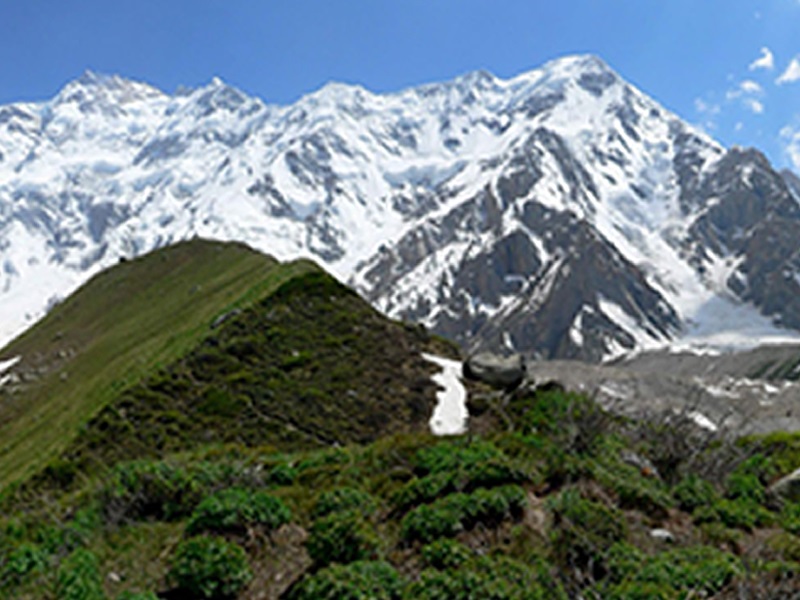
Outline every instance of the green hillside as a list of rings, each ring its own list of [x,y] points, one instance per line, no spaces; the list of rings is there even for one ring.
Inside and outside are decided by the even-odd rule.
[[[236,307],[246,307],[294,275],[317,269],[305,260],[283,265],[240,244],[225,244],[193,240],[123,263],[94,277],[32,328],[2,350],[2,358],[23,357],[15,369],[23,381],[0,387],[0,488],[34,472],[67,447],[83,424],[115,397],[155,367],[174,361],[208,334],[210,322]]]
[[[433,367],[420,352],[456,355],[453,346],[418,327],[394,322],[380,315],[353,292],[307,261],[282,265],[238,245],[193,241],[117,266],[93,279],[3,352],[2,358],[23,356],[0,392],[3,483],[0,498],[0,597],[24,600],[482,600],[754,598],[796,598],[800,585],[800,491],[776,493],[769,486],[800,467],[800,433],[734,440],[697,428],[690,419],[651,423],[613,417],[587,397],[562,391],[557,384],[505,393],[469,383],[470,434],[442,439],[431,436],[426,425],[434,404]]]

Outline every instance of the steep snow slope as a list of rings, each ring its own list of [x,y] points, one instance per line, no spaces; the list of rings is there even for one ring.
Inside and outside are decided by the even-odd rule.
[[[281,258],[314,257],[389,314],[421,321],[469,345],[504,345],[548,355],[602,359],[619,352],[663,345],[690,334],[712,340],[730,328],[729,341],[750,324],[760,325],[759,334],[781,334],[771,320],[800,329],[800,300],[777,309],[769,304],[769,291],[747,283],[766,278],[786,296],[794,289],[770,274],[800,266],[776,256],[765,263],[755,256],[775,233],[765,226],[769,214],[779,215],[790,232],[800,221],[787,207],[787,183],[756,153],[727,151],[627,84],[597,57],[567,57],[506,81],[481,72],[384,96],[356,87],[333,83],[287,107],[269,106],[215,79],[203,88],[168,95],[142,83],[87,73],[48,102],[0,106],[0,342],[8,340],[94,272],[119,260],[182,239],[198,236],[241,241]],[[712,323],[722,309],[736,315],[736,322]],[[755,173],[762,179],[759,190],[746,186]]]

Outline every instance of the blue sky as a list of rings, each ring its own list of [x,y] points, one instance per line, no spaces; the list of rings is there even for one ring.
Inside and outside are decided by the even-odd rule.
[[[271,103],[288,103],[332,80],[356,83],[379,92],[450,78],[481,67],[506,78],[533,68],[553,58],[574,53],[599,54],[626,79],[687,120],[701,126],[725,144],[753,145],[765,151],[778,167],[793,165],[800,172],[800,0],[351,0],[82,0],[7,0],[0,4],[0,103],[51,98],[66,82],[88,69],[146,81],[166,91],[207,83],[214,75]]]

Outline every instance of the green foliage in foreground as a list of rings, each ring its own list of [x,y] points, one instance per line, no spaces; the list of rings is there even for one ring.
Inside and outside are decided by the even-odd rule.
[[[71,554],[60,566],[57,573],[57,595],[60,600],[106,600],[102,587],[102,579],[97,558],[89,551],[81,549]]]
[[[360,561],[345,565],[333,565],[306,578],[290,594],[288,600],[398,600],[402,598],[403,583],[396,570],[390,565],[384,562]]]
[[[248,565],[247,555],[241,547],[218,538],[203,536],[197,536],[182,542],[178,547],[173,558],[169,576],[178,589],[186,592],[197,598],[233,598],[252,579],[252,573]]]
[[[193,512],[187,525],[187,534],[209,533],[244,532],[250,527],[257,526],[269,531],[275,529],[291,520],[291,512],[283,501],[263,492],[257,492],[236,488],[229,488],[216,493],[204,499]]]
[[[402,600],[710,597],[748,586],[778,589],[796,584],[794,562],[800,560],[800,508],[791,502],[772,506],[765,491],[771,456],[760,447],[753,455],[719,445],[705,449],[711,463],[732,465],[724,472],[708,474],[687,462],[673,486],[622,460],[632,452],[647,455],[625,433],[633,425],[603,419],[580,398],[580,411],[573,411],[572,396],[554,392],[510,399],[508,411],[515,427],[483,436],[437,439],[427,435],[398,435],[367,444],[285,454],[272,447],[219,446],[152,459],[118,463],[103,477],[89,478],[83,486],[57,498],[57,509],[45,510],[36,502],[0,520],[0,597],[55,600],[57,597],[152,599],[138,590],[216,599],[263,593],[272,598],[388,598]],[[542,415],[567,415],[574,431],[566,433],[549,426]],[[672,546],[650,538],[650,530],[660,525],[676,533]],[[714,462],[711,453],[729,451],[738,459]],[[104,577],[112,571],[125,577],[116,584]]]
[[[651,558],[635,557],[625,570],[627,575],[621,582],[609,587],[608,594],[610,598],[678,598],[689,592],[703,597],[707,597],[719,591],[737,575],[742,572],[742,567],[738,559],[730,554],[711,547],[688,547],[665,552]]]
[[[306,547],[311,558],[319,567],[333,563],[346,563],[375,557],[379,544],[373,526],[367,522],[361,514],[354,510],[334,512],[319,518],[312,524]]]
[[[423,505],[411,511],[402,521],[402,535],[409,542],[416,541],[428,542],[444,537],[453,536],[480,523],[489,526],[496,526],[505,519],[518,518],[526,506],[525,490],[518,486],[509,485],[491,489],[479,489],[470,494],[455,493],[447,496],[429,505]]]

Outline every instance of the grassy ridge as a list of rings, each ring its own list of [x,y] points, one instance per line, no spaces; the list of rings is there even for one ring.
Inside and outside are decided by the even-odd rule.
[[[176,360],[206,335],[213,319],[235,307],[245,307],[291,277],[317,268],[305,260],[283,265],[240,244],[226,244],[192,240],[117,266],[94,277],[31,329],[2,350],[5,357],[22,356],[17,370],[24,372],[25,382],[0,388],[0,489],[34,472],[66,448],[84,423],[118,394],[155,367]]]
[[[220,325],[181,358],[157,370],[122,393],[87,423],[51,471],[57,488],[69,483],[74,474],[98,471],[121,460],[156,457],[218,443],[236,443],[251,446],[271,445],[283,451],[371,441],[391,432],[426,430],[437,390],[430,377],[435,368],[420,355],[435,348],[437,342],[419,327],[403,325],[385,318],[351,290],[320,270],[296,275]]]

